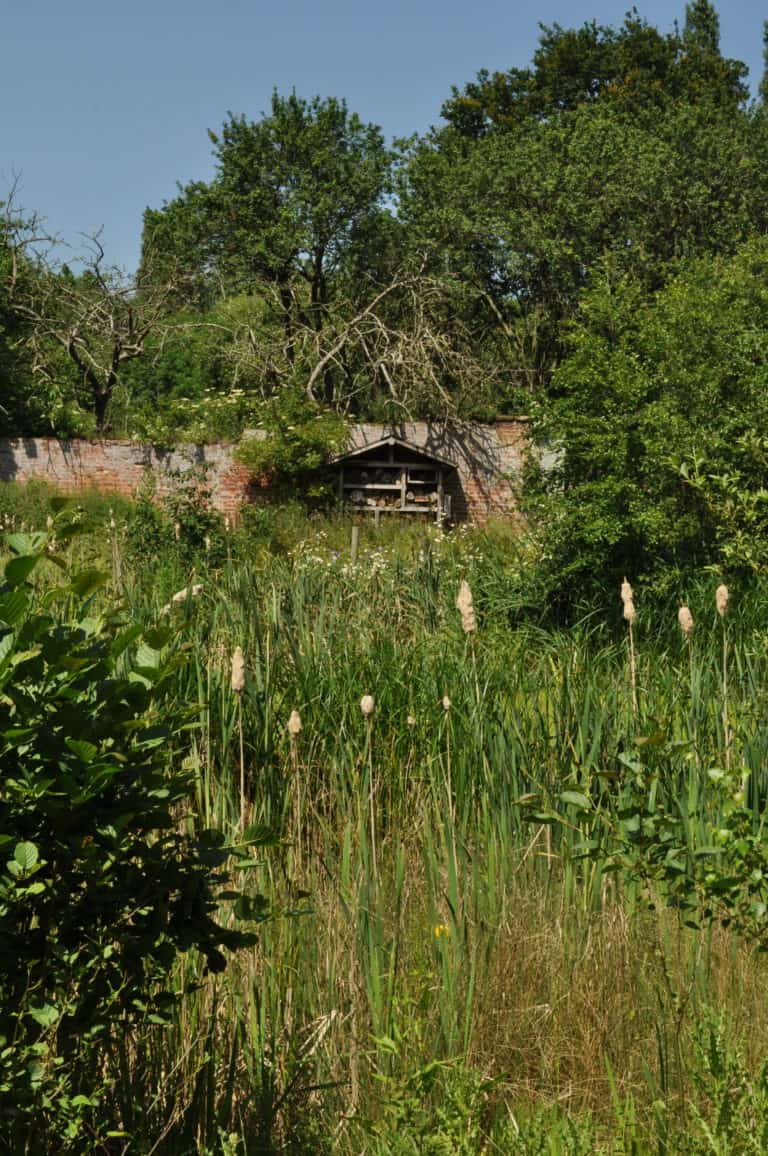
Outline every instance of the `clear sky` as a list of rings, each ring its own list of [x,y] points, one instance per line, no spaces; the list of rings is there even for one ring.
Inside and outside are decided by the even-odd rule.
[[[539,22],[574,26],[589,20],[618,25],[632,0],[539,0],[538,6],[515,0],[390,0],[384,5],[363,0],[139,0],[120,4],[107,0],[7,0],[2,20],[0,200],[17,179],[17,205],[44,215],[50,229],[75,246],[80,235],[100,228],[110,261],[132,269],[138,258],[143,210],[175,195],[176,183],[212,176],[208,128],[219,129],[229,110],[256,120],[269,106],[271,91],[342,97],[364,120],[379,123],[388,137],[410,135],[439,122],[439,110],[452,85],[462,86],[482,68],[493,70],[527,65],[535,48]],[[731,0],[720,9],[723,52],[747,62],[754,90],[762,71],[762,23],[768,11],[754,0]],[[685,3],[637,2],[641,15],[665,31],[684,18]]]

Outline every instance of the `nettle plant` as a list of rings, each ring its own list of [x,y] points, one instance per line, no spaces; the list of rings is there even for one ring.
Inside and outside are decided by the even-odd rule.
[[[252,866],[250,831],[237,847],[227,846],[220,832],[195,830],[194,818],[185,810],[192,783],[182,761],[190,711],[172,696],[174,673],[186,658],[183,642],[171,628],[147,629],[130,623],[98,593],[107,576],[94,570],[64,575],[47,581],[50,562],[45,534],[9,536],[10,557],[0,589],[0,1149],[15,1153],[78,1150],[103,1141],[121,1122],[104,1123],[99,1104],[110,1084],[105,1058],[112,1043],[140,1024],[164,1024],[179,997],[168,980],[178,953],[196,949],[211,972],[225,968],[224,949],[252,943],[254,933],[223,928],[216,920],[217,894],[227,866]],[[263,907],[251,899],[247,909],[263,913]]]

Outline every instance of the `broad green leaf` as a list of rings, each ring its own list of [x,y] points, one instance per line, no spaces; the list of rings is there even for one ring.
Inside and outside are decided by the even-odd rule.
[[[16,625],[23,616],[28,607],[29,601],[27,592],[22,589],[15,589],[0,595],[0,620],[11,626]]]
[[[6,538],[6,542],[9,549],[13,554],[20,556],[40,553],[45,545],[47,538],[47,533],[36,532],[34,533],[15,533],[9,534]]]
[[[160,651],[143,642],[138,648],[136,655],[136,663],[139,668],[156,669],[160,664],[161,656]]]
[[[581,810],[590,810],[592,805],[590,799],[582,793],[569,790],[560,793],[559,798],[562,802],[576,807]]]
[[[66,746],[76,754],[84,763],[91,763],[98,753],[98,747],[84,740],[77,740],[67,737],[65,741]]]
[[[51,1027],[59,1020],[59,1011],[52,1005],[47,1003],[37,1007],[30,1007],[29,1012],[30,1016],[42,1027]]]
[[[113,657],[117,657],[125,651],[142,633],[142,626],[139,624],[134,624],[126,630],[117,635],[114,639],[110,648],[110,652]]]
[[[15,640],[15,635],[13,631],[9,630],[0,637],[0,666],[2,666],[13,648]]]
[[[144,630],[144,640],[148,647],[158,651],[162,650],[173,637],[174,632],[166,627],[155,627]]]
[[[22,651],[17,652],[12,655],[10,660],[11,666],[16,667],[29,660],[36,657],[41,653],[42,647],[38,645]]]
[[[93,593],[105,585],[110,576],[108,572],[96,569],[87,569],[75,576],[71,583],[71,590],[79,597],[86,597]]]
[[[39,859],[39,855],[38,850],[35,844],[30,842],[23,842],[16,845],[14,852],[14,859],[21,869],[25,871],[31,870],[37,863]]]
[[[4,569],[4,574],[7,581],[13,588],[23,584],[35,568],[39,562],[41,555],[37,554],[26,554],[9,560]]]

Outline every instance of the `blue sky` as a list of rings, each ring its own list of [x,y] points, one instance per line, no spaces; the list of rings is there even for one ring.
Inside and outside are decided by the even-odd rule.
[[[50,229],[76,247],[79,235],[100,228],[110,261],[132,269],[137,261],[143,210],[175,195],[176,182],[208,178],[213,174],[207,128],[219,129],[229,110],[256,119],[268,107],[272,90],[341,97],[366,120],[378,123],[389,137],[421,132],[439,121],[439,110],[452,85],[462,86],[482,68],[493,70],[527,65],[536,46],[539,22],[574,26],[593,18],[603,23],[619,24],[631,0],[541,0],[536,6],[513,0],[389,0],[385,6],[360,0],[223,0],[203,4],[198,0],[137,0],[119,5],[109,0],[12,0],[4,7],[0,96],[3,123],[0,154],[0,199],[17,180],[17,205],[44,215]],[[753,89],[762,70],[762,21],[768,14],[755,0],[731,0],[721,8],[722,49],[749,64]],[[683,20],[685,3],[674,6],[656,1],[638,4],[641,15],[664,30]]]

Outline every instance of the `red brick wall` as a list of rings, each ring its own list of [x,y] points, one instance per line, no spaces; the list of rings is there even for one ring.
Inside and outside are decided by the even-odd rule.
[[[196,469],[204,474],[214,507],[233,518],[248,498],[249,478],[245,468],[233,460],[230,445],[186,446],[170,451],[119,441],[60,440],[39,438],[35,439],[0,439],[0,480],[24,482],[34,479],[43,480],[64,493],[73,493],[89,488],[130,497],[136,494],[148,469],[152,471],[157,493],[162,496],[172,491],[183,477]]]
[[[129,496],[136,495],[148,468],[153,474],[158,495],[169,493],[190,470],[204,470],[214,507],[233,519],[251,496],[247,470],[233,459],[233,445],[182,446],[170,451],[123,441],[95,440],[0,439],[0,481],[44,480],[65,493],[94,489]],[[349,448],[358,448],[392,434],[455,465],[455,471],[449,476],[447,490],[451,494],[454,519],[481,522],[494,515],[515,516],[514,480],[522,464],[522,456],[527,439],[527,421],[515,418],[487,424],[405,423],[396,426],[371,424],[352,427]]]

